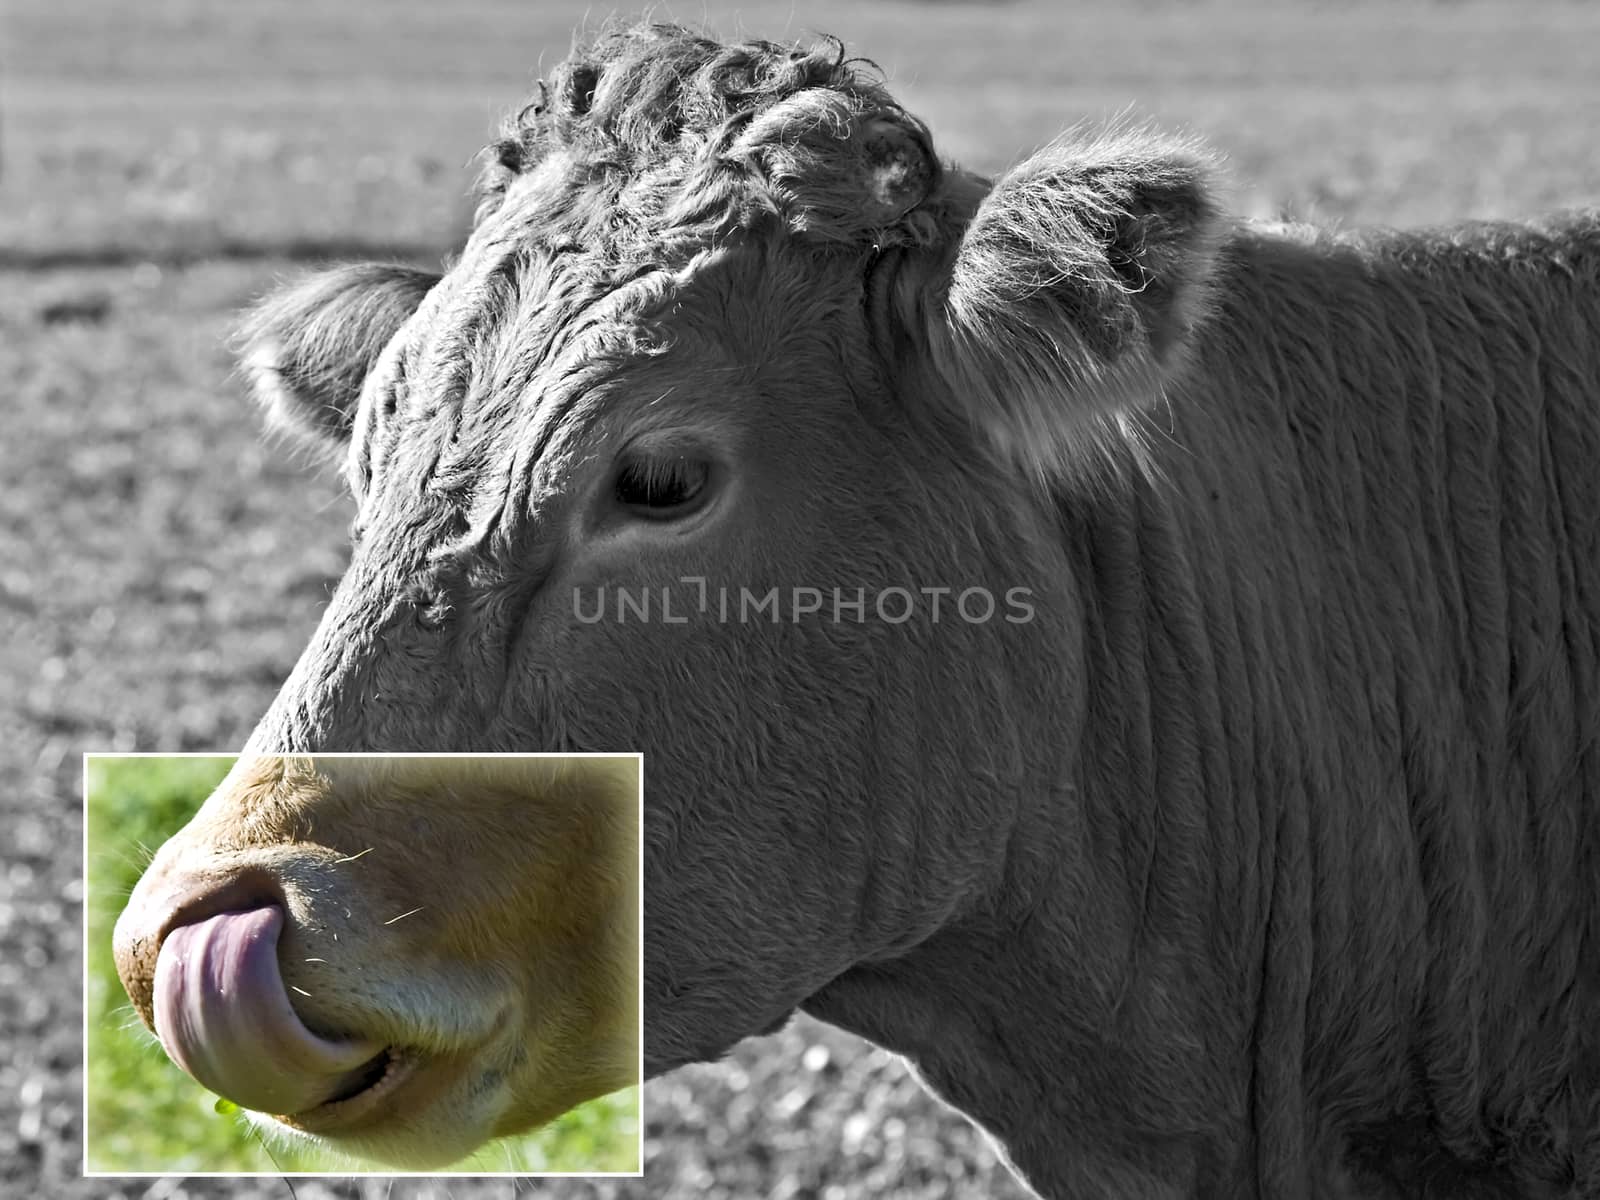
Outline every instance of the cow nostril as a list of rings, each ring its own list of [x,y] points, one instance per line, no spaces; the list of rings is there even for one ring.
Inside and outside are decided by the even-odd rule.
[[[159,930],[159,941],[163,941],[172,930],[197,923],[226,912],[243,912],[274,905],[288,910],[281,885],[264,872],[252,871],[235,877],[222,886],[213,886],[189,895],[180,895],[169,908],[170,915]]]
[[[140,884],[116,923],[113,952],[115,964],[124,988],[146,1026],[154,1030],[153,993],[156,964],[163,944],[172,931],[229,911],[248,911],[271,905],[287,908],[281,884],[264,871],[251,869],[219,881],[215,878],[148,879]]]

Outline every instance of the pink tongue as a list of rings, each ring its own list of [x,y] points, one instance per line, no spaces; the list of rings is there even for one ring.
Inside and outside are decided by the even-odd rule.
[[[206,1087],[247,1109],[289,1115],[311,1109],[355,1085],[382,1045],[364,1040],[332,1041],[310,1031],[294,1011],[278,965],[276,949],[283,922],[283,911],[274,905],[243,912],[230,912],[172,930],[161,945],[154,980],[155,1027],[169,1057]]]

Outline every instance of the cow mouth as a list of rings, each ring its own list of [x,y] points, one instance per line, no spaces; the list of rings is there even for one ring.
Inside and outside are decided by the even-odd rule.
[[[393,1051],[386,1048],[369,1061],[351,1081],[349,1086],[334,1095],[317,1108],[325,1109],[347,1102],[370,1091],[390,1076],[392,1070],[398,1063]]]
[[[328,1134],[366,1120],[386,1105],[389,1097],[414,1074],[419,1064],[415,1056],[391,1046],[375,1055],[343,1089],[312,1109],[290,1114],[275,1114],[275,1120],[310,1134]]]
[[[153,1003],[156,1031],[170,1058],[203,1085],[245,1109],[343,1123],[370,1112],[411,1073],[415,1060],[392,1046],[354,1036],[327,1036],[308,1027],[294,1008],[277,962],[277,942],[285,921],[281,907],[266,905],[248,910],[227,912],[172,930],[161,944],[155,972]]]

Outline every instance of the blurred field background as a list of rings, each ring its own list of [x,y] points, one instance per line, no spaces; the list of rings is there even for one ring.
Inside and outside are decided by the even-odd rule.
[[[611,10],[586,3],[271,0],[258,3],[11,0],[0,45],[0,613],[0,740],[0,830],[0,1196],[289,1196],[283,1182],[81,1180],[81,750],[236,750],[294,661],[344,564],[348,508],[333,476],[306,474],[260,440],[223,345],[237,310],[284,275],[348,255],[436,262],[465,230],[470,157],[540,73],[563,57],[575,27],[598,24]],[[1520,0],[1492,3],[1232,4],[1208,0],[1075,3],[785,2],[656,6],[654,15],[772,39],[832,31],[883,66],[900,98],[929,121],[944,153],[991,172],[1078,120],[1132,111],[1202,132],[1231,162],[1237,211],[1352,223],[1507,217],[1600,199],[1600,6]],[[980,1132],[924,1094],[895,1058],[802,1019],[778,1036],[743,1046],[725,1064],[689,1069],[645,1088],[646,1182],[295,1182],[298,1197],[481,1196],[855,1197],[1020,1196]]]
[[[184,826],[234,763],[231,757],[93,757],[85,765],[85,1008],[86,1166],[93,1171],[258,1172],[349,1171],[352,1164],[274,1139],[265,1142],[239,1113],[219,1111],[211,1094],[171,1063],[139,1020],[120,983],[110,950],[114,923],[154,849]],[[640,1165],[638,1088],[631,1088],[580,1106],[541,1130],[482,1149],[449,1170],[491,1172],[564,1171],[636,1172]]]

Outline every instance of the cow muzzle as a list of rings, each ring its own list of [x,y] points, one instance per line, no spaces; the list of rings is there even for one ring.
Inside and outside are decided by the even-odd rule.
[[[158,872],[140,887],[117,923],[114,939],[115,965],[135,1007],[174,1062],[208,1089],[244,1108],[289,1117],[344,1105],[382,1084],[385,1091],[397,1084],[402,1061],[380,1042],[347,1032],[314,1029],[298,1011],[279,964],[279,945],[286,918],[281,893],[267,874],[247,871],[223,880],[205,877],[171,883]]]

